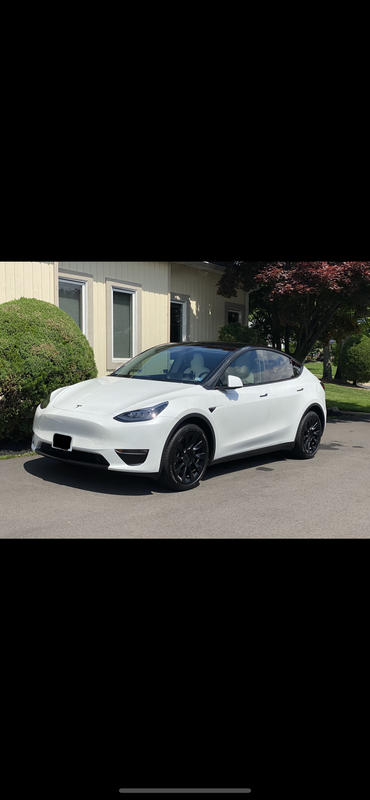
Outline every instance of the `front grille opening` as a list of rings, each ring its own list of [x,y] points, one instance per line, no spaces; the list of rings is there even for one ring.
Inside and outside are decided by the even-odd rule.
[[[123,462],[130,466],[139,465],[143,464],[146,460],[149,452],[149,450],[126,450],[118,449],[114,452],[116,452]]]

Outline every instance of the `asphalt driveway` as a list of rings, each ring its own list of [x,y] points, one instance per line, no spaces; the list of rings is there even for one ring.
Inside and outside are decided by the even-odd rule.
[[[0,538],[19,538],[117,538],[155,538],[346,537],[370,537],[370,420],[345,420],[331,418],[328,423],[317,457],[310,461],[297,461],[283,454],[275,454],[212,466],[198,489],[180,494],[168,492],[154,481],[70,465],[59,464],[37,456],[0,461]]]

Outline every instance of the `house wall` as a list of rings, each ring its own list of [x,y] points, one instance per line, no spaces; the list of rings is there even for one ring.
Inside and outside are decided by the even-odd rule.
[[[107,300],[112,283],[137,289],[137,331],[136,352],[170,341],[170,300],[178,295],[188,298],[188,319],[187,340],[217,340],[220,327],[224,325],[227,300],[217,294],[217,283],[221,273],[168,262],[64,262],[0,262],[0,303],[26,296],[58,304],[58,275],[85,278],[87,287],[88,323],[88,338],[93,348],[99,375],[104,375],[119,365],[110,360],[109,336],[111,321],[111,311]],[[240,292],[231,302],[245,309],[247,302],[245,292]]]
[[[89,276],[93,278],[93,322],[92,343],[99,375],[104,375],[114,367],[109,364],[107,357],[107,281],[131,284],[141,287],[141,320],[139,334],[140,344],[138,351],[146,349],[154,345],[167,342],[169,337],[169,275],[168,262],[65,262],[59,262],[59,271],[66,274],[71,273]]]
[[[56,303],[55,290],[55,262],[11,262],[0,262],[0,304],[6,302],[22,297],[31,297],[52,303]]]
[[[246,308],[246,292],[239,291],[237,296],[230,301],[217,294],[217,284],[220,278],[220,273],[171,263],[171,277],[170,281],[171,293],[188,296],[190,304],[190,326],[189,339],[197,341],[217,341],[220,327],[225,324],[225,311],[226,303],[231,302]]]

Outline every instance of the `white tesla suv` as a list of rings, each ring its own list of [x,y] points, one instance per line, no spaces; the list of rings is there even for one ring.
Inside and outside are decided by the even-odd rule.
[[[161,477],[169,488],[180,491],[194,488],[198,485],[210,463],[273,451],[290,450],[299,458],[312,458],[317,451],[326,423],[326,404],[323,384],[303,366],[285,354],[267,347],[252,347],[230,342],[168,344],[152,348],[134,358],[108,376],[57,389],[38,406],[35,416],[32,449],[42,455],[73,463],[100,466],[112,471]]]

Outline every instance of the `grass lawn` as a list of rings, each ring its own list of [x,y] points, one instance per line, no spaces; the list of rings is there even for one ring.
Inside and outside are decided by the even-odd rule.
[[[26,439],[21,442],[12,442],[12,440],[7,439],[3,440],[0,440],[0,460],[25,456],[32,456],[35,454],[31,450],[31,444],[30,439],[28,440]]]
[[[13,458],[17,458],[27,456],[33,456],[36,454],[35,453],[31,451],[21,452],[23,453],[12,454],[0,455],[0,460],[4,460]]]
[[[370,390],[355,388],[327,383],[325,384],[326,394],[326,400],[328,408],[335,406],[344,411],[365,412],[370,414]],[[304,365],[319,378],[322,378],[323,370],[323,362],[311,362]],[[336,367],[333,365],[333,377],[335,377]]]

